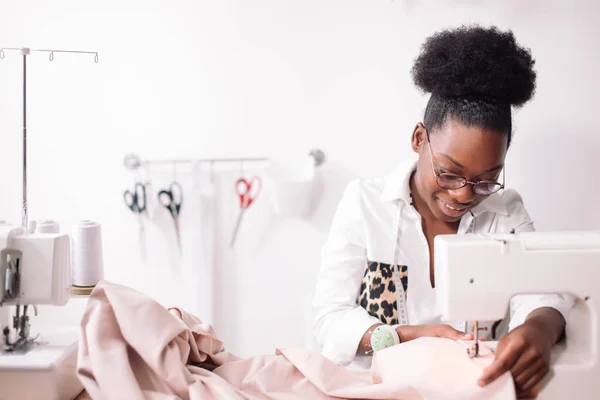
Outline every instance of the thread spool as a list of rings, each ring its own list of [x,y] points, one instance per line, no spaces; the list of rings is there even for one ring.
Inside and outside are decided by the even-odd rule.
[[[72,293],[77,294],[89,294],[98,282],[104,278],[101,226],[99,223],[89,220],[82,220],[74,225],[72,239]]]
[[[36,234],[47,233],[60,233],[60,228],[59,224],[55,221],[51,219],[43,219],[35,222],[35,232]]]

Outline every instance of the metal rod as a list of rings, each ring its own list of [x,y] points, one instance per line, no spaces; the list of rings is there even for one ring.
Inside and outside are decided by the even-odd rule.
[[[56,50],[48,49],[37,49],[21,48],[5,47],[0,49],[0,59],[4,59],[4,51],[7,50],[15,51],[40,52],[45,52],[50,53],[49,60],[53,61],[54,57],[54,53],[63,53],[84,54],[91,54],[95,55],[94,60],[97,64],[99,60],[98,52],[90,51],[70,50],[66,50],[54,49]]]
[[[239,158],[214,158],[192,159],[180,159],[148,160],[144,160],[143,163],[144,165],[153,164],[169,164],[174,163],[174,164],[197,163],[201,163],[224,162],[264,162],[270,159],[266,157],[249,157],[247,158],[241,157]]]
[[[94,61],[98,64],[98,52],[67,50],[55,50],[37,49],[9,47],[2,47],[0,50],[0,59],[5,59],[5,51],[18,51],[22,53],[23,67],[23,108],[22,112],[23,120],[22,132],[23,140],[23,173],[22,214],[22,226],[27,233],[28,229],[28,209],[27,186],[27,57],[32,51],[37,52],[50,52],[50,61],[53,61],[54,55],[55,52],[64,53],[95,54]]]
[[[62,50],[42,49],[31,49],[31,51],[40,52],[52,52],[71,53],[91,54],[99,54],[96,52],[88,51],[68,50]]]
[[[23,131],[23,182],[22,215],[22,226],[27,233],[28,227],[28,221],[27,176],[27,60],[28,50],[23,49],[22,53],[23,61]]]
[[[216,162],[233,162],[237,163],[252,162],[266,162],[271,159],[267,157],[246,157],[224,158],[209,158],[187,159],[158,159],[142,160],[137,154],[132,153],[125,155],[124,162],[125,167],[130,170],[134,170],[146,165],[169,164],[187,164],[208,163],[213,164]],[[322,165],[325,161],[325,155],[321,149],[312,149],[309,154],[314,160],[316,166]]]

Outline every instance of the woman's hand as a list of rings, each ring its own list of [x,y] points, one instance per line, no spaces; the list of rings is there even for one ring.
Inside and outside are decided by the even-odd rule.
[[[464,339],[465,340],[473,340],[473,334],[466,334],[451,327],[451,326],[444,324],[436,324],[434,325],[414,325],[398,326],[396,330],[400,338],[401,343],[416,339],[420,337],[433,337],[446,338],[454,340]]]
[[[545,309],[533,313],[525,323],[515,329],[500,340],[496,350],[496,357],[493,363],[487,367],[478,382],[480,386],[485,386],[509,370],[514,380],[518,398],[535,398],[539,394],[541,381],[549,370],[549,364],[552,347],[557,340],[564,326],[564,319],[554,310]]]

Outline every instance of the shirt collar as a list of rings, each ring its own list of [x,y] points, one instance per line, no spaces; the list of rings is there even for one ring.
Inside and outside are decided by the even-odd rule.
[[[384,179],[384,183],[381,195],[381,200],[386,201],[391,201],[400,199],[409,204],[411,203],[410,186],[410,177],[412,173],[416,168],[417,161],[416,157],[412,156],[401,163],[389,174]]]
[[[380,197],[382,201],[388,201],[401,200],[408,204],[412,203],[410,188],[410,178],[416,167],[417,161],[416,157],[412,156],[398,165],[393,171],[384,178],[384,184]],[[491,195],[471,210],[475,217],[485,212],[491,212],[509,216],[503,197],[502,192],[498,192]]]

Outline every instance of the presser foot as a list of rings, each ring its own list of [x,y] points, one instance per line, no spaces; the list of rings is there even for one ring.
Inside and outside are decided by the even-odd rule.
[[[477,340],[476,342],[474,342],[470,348],[467,348],[467,353],[470,358],[474,358],[479,356],[479,344]]]
[[[38,337],[32,338],[30,336],[30,328],[29,317],[27,314],[27,306],[24,307],[23,315],[19,315],[19,306],[17,306],[17,314],[13,318],[13,327],[17,334],[17,340],[11,341],[10,329],[8,326],[3,329],[4,343],[3,351],[8,352],[12,352],[16,350],[21,349],[35,342]],[[37,316],[37,309],[34,307],[36,314]]]
[[[480,339],[479,336],[479,332],[482,331],[487,331],[488,329],[487,327],[481,328],[480,329],[478,321],[472,321],[472,328],[474,339],[474,341],[471,347],[467,349],[467,352],[470,358],[474,358],[479,356],[480,351],[479,344]]]

